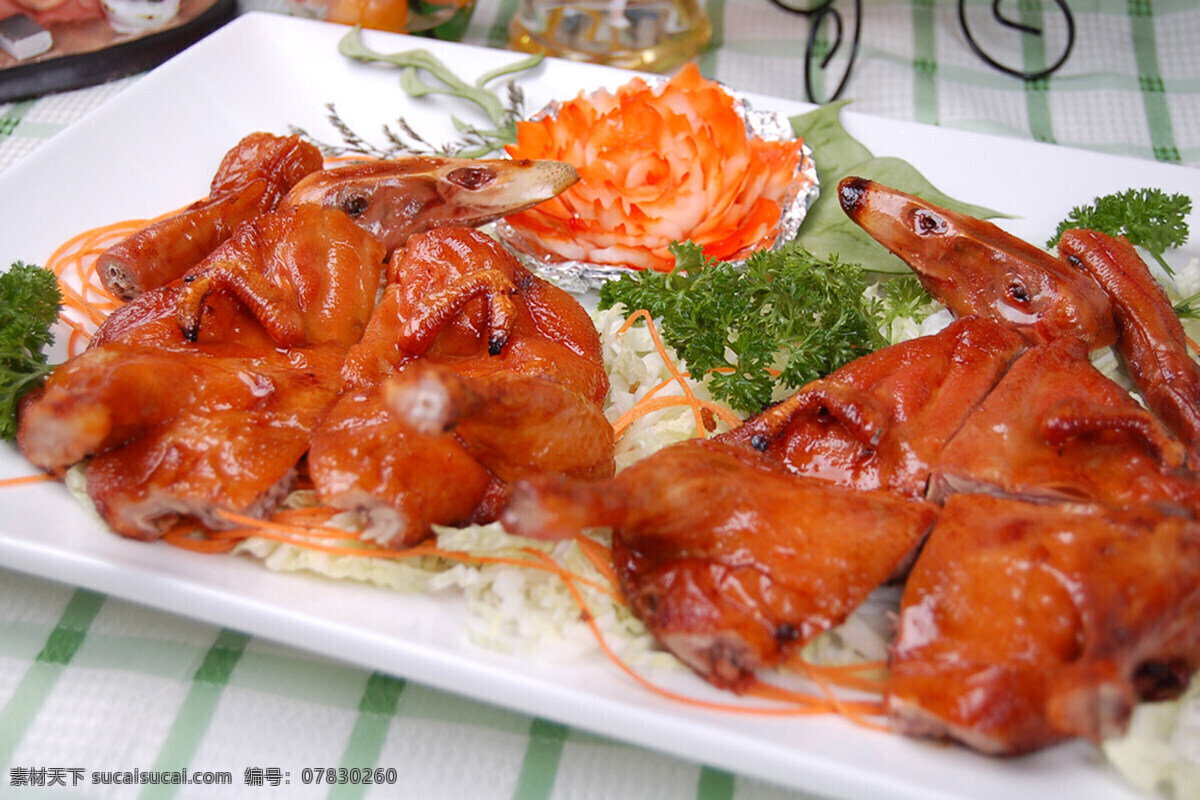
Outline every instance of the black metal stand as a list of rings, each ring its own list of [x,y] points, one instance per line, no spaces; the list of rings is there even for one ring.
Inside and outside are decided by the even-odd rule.
[[[1025,80],[1036,80],[1047,77],[1057,71],[1067,60],[1074,46],[1076,35],[1074,18],[1065,0],[1052,0],[1063,14],[1066,23],[1067,39],[1061,56],[1049,67],[1035,71],[1018,70],[999,63],[986,53],[974,37],[967,22],[965,0],[958,0],[958,17],[961,30],[968,44],[974,53],[990,66],[1005,74]],[[1042,30],[1005,17],[1000,10],[1001,0],[992,0],[992,17],[1000,25],[1014,29],[1028,35],[1041,36]]]
[[[806,98],[813,103],[829,102],[839,98],[847,85],[858,52],[862,26],[862,0],[853,0],[854,18],[849,54],[844,71],[833,93],[824,99],[817,99],[813,87],[813,68],[825,71],[845,40],[845,24],[842,14],[835,6],[835,0],[771,0],[772,4],[788,12],[808,17],[810,21],[805,51],[805,84]],[[960,28],[971,50],[989,66],[1005,74],[1024,80],[1037,80],[1055,73],[1069,58],[1076,39],[1075,21],[1066,0],[1051,0],[1063,15],[1066,23],[1067,38],[1062,55],[1047,68],[1034,71],[1020,70],[1000,63],[986,52],[972,31],[967,19],[966,0],[958,0],[957,7]],[[992,0],[991,13],[996,23],[1027,35],[1042,36],[1042,30],[1008,18],[1000,11],[1002,0]],[[826,25],[833,27],[832,45],[819,61],[816,46],[820,34]]]

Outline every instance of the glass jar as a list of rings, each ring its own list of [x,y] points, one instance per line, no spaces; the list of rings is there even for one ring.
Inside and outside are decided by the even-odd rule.
[[[669,70],[697,56],[711,40],[712,28],[708,15],[697,0],[520,0],[510,24],[510,48],[524,52],[541,53],[570,59],[659,72]]]

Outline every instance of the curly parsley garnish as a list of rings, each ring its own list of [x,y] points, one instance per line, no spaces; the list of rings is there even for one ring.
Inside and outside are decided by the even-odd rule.
[[[17,262],[6,272],[0,275],[0,439],[9,440],[15,438],[17,427],[17,411],[20,400],[30,391],[38,387],[53,368],[47,364],[47,357],[43,350],[55,340],[50,328],[57,319],[62,298],[55,275],[42,267]]]
[[[867,275],[860,267],[817,258],[796,243],[774,251],[758,251],[742,265],[705,259],[698,244],[673,244],[676,266],[672,273],[642,272],[629,274],[600,288],[600,308],[608,308],[620,303],[630,310],[645,309],[659,321],[663,341],[674,349],[694,376],[705,376],[713,396],[741,412],[754,413],[769,403],[776,387],[792,390],[888,343],[879,334],[880,305],[864,297]]]
[[[1147,251],[1169,275],[1174,273],[1162,255],[1168,250],[1182,246],[1187,240],[1189,232],[1186,218],[1192,207],[1192,201],[1187,195],[1169,194],[1155,187],[1129,190],[1099,197],[1090,205],[1074,208],[1065,220],[1060,222],[1054,236],[1047,244],[1048,248],[1054,247],[1065,230],[1076,228],[1096,230],[1112,236],[1124,236],[1130,243]]]

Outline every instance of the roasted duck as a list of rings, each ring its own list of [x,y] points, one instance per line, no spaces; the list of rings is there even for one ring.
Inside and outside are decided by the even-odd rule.
[[[969,220],[862,180],[840,187],[846,213],[911,265],[924,284],[960,314],[993,316],[1024,335],[1028,346],[934,461],[928,497],[946,506],[915,566],[902,603],[900,631],[894,647],[888,705],[896,726],[905,732],[954,738],[989,753],[1017,754],[1075,735],[1097,740],[1123,732],[1136,701],[1180,691],[1200,662],[1200,618],[1197,614],[1197,477],[1188,467],[1200,381],[1169,301],[1130,245],[1090,231],[1067,231],[1062,262],[1048,256],[1028,257],[988,223]],[[1114,340],[1136,386],[1161,422],[1087,361],[1089,352]],[[879,206],[892,209],[891,216],[873,214]],[[1038,499],[1034,505],[997,498]]]
[[[793,474],[807,475],[856,489],[886,489],[915,499],[925,495],[932,466],[945,444],[999,380],[1022,347],[1022,337],[992,320],[968,317],[958,320],[938,335],[921,337],[860,358],[822,379],[809,384],[784,403],[752,419],[739,428],[739,438],[758,436],[758,446]]]
[[[894,725],[907,733],[953,738],[990,753],[1019,754],[1074,735],[1097,739],[1122,730],[1137,699],[1177,691],[1200,662],[1197,479],[1190,466],[1197,374],[1163,293],[1128,245],[1077,231],[1063,236],[1065,261],[1015,239],[990,223],[969,219],[868,181],[848,178],[838,189],[845,213],[910,265],[925,286],[959,317],[941,333],[881,350],[848,365],[710,441],[669,446],[602,486],[535,480],[519,484],[503,521],[513,531],[561,538],[587,526],[612,525],[619,575],[633,607],[667,648],[715,685],[744,690],[759,666],[780,663],[822,627],[779,612],[785,587],[818,587],[824,606],[849,613],[871,583],[899,577],[910,566],[887,698]],[[867,503],[889,495],[928,516],[878,551],[881,530],[839,506],[845,491]],[[1117,343],[1138,388],[1151,401],[1149,412],[1087,361],[1090,351]],[[755,581],[729,577],[753,565]],[[797,558],[793,550],[836,556]],[[782,647],[777,631],[796,632]]]
[[[1029,348],[1012,366],[999,384],[971,414],[937,459],[927,496],[939,502],[958,492],[981,492],[1040,501],[1092,501],[1115,507],[1147,505],[1166,513],[1192,516],[1200,506],[1200,483],[1185,466],[1186,451],[1181,442],[1125,390],[1067,348],[1053,345]]]
[[[627,468],[610,481],[574,481],[538,477],[520,483],[502,518],[508,530],[537,538],[563,538],[587,527],[612,526],[614,559],[623,595],[659,642],[712,684],[741,693],[753,684],[756,670],[780,665],[820,633],[839,624],[910,556],[937,516],[933,505],[880,491],[850,490],[817,480],[791,475],[747,441],[721,436],[674,445]],[[852,536],[829,535],[832,530],[854,531]]]
[[[321,166],[315,149],[294,139],[255,134],[243,140],[223,161],[207,201],[134,237],[105,256],[105,274],[122,294],[141,293],[107,318],[84,353],[59,367],[41,392],[27,401],[20,414],[18,444],[32,463],[57,474],[85,458],[88,492],[113,529],[126,536],[155,539],[179,517],[192,517],[215,529],[230,526],[224,512],[261,515],[289,488],[293,471],[309,447],[310,434],[341,393],[345,354],[362,338],[375,305],[391,246],[417,228],[480,221],[484,216],[529,206],[575,180],[570,168],[544,163],[456,162],[434,159],[391,162],[364,170],[318,172],[319,184],[298,180]],[[498,305],[512,304],[503,290],[493,294]],[[282,202],[298,181],[299,193]]]
[[[1032,504],[980,494],[958,494],[948,499],[930,538],[907,581],[892,659],[887,701],[897,729],[909,734],[953,737],[984,753],[1013,755],[1079,735],[1097,741],[1123,732],[1137,700],[1166,698],[1181,690],[1200,663],[1200,525],[1188,519],[1160,514],[1146,506],[1118,510],[1091,504]]]
[[[351,349],[344,368],[345,393],[313,436],[308,468],[322,501],[334,507],[361,511],[370,537],[392,547],[412,545],[430,535],[432,524],[452,525],[493,519],[504,501],[510,480],[545,470],[591,479],[610,476],[614,468],[613,433],[601,410],[608,384],[600,359],[599,337],[588,315],[574,298],[528,272],[492,238],[468,228],[440,228],[413,237],[389,267],[388,286],[361,342]]]
[[[383,267],[385,249],[343,214],[311,206],[267,213],[245,224],[186,278],[145,293],[116,311],[96,334],[88,350],[60,366],[21,412],[17,443],[31,463],[59,472],[87,457],[88,492],[111,527],[123,536],[156,538],[180,516],[196,517],[213,528],[229,527],[220,511],[263,514],[289,485],[291,474],[308,447],[308,434],[337,397],[344,354],[365,328]],[[199,305],[192,300],[194,287],[204,287]],[[280,319],[288,323],[280,337]]]
[[[429,156],[416,156],[398,160],[361,163],[312,173],[298,183],[286,196],[284,205],[315,204],[344,211],[390,250],[400,247],[413,234],[445,226],[476,227],[509,214],[519,212],[554,197],[579,179],[574,167],[565,162],[497,159],[463,159]]]
[[[1193,468],[1200,462],[1200,366],[1188,351],[1185,334],[1170,301],[1128,240],[1113,238],[1099,232],[1074,230],[1065,232],[1058,249],[1068,260],[1090,274],[1112,298],[1115,317],[1120,332],[1119,351],[1146,404],[1185,443]]]

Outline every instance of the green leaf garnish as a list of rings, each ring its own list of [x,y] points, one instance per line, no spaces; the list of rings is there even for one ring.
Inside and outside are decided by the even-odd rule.
[[[381,149],[370,145],[343,122],[331,106],[331,121],[341,134],[346,145],[341,148],[323,146],[324,150],[337,153],[353,152],[379,157],[425,152],[469,158],[482,157],[516,141],[516,121],[523,116],[523,93],[510,83],[506,100],[487,85],[500,78],[530,70],[540,65],[544,55],[535,54],[485,72],[472,83],[465,81],[427,49],[415,49],[392,53],[382,53],[372,50],[362,42],[360,26],[356,26],[339,40],[338,50],[344,56],[366,62],[384,62],[401,68],[399,85],[409,96],[417,98],[433,95],[446,95],[463,100],[481,109],[493,127],[478,127],[454,120],[455,129],[463,136],[459,142],[435,147],[415,131],[402,118],[398,122],[398,131],[385,126],[385,133],[392,147]]]
[[[959,201],[941,192],[912,165],[902,159],[876,156],[847,132],[841,122],[840,112],[847,100],[823,106],[811,112],[791,118],[793,130],[812,149],[821,188],[820,195],[810,208],[800,228],[797,240],[818,257],[829,258],[836,254],[844,261],[862,264],[870,272],[908,274],[909,267],[866,233],[843,212],[837,196],[837,184],[845,177],[851,175],[867,178],[916,196],[953,211],[985,219],[1008,216],[992,209]]]

